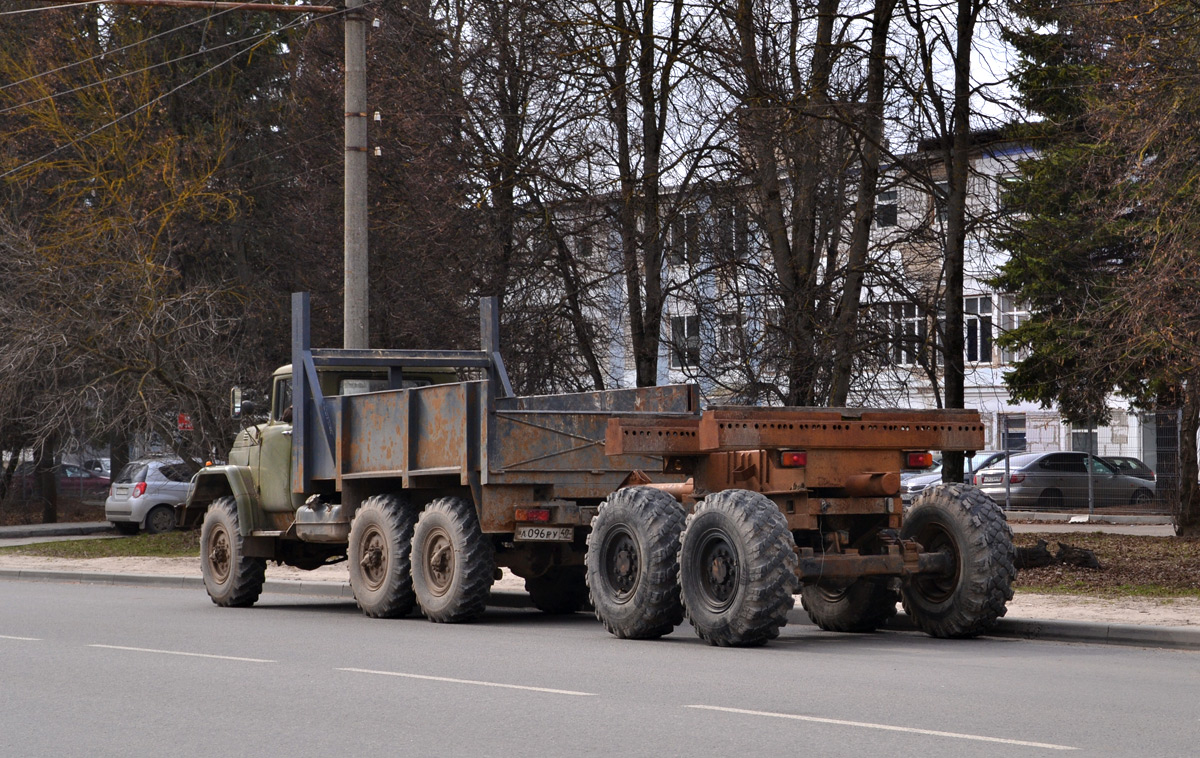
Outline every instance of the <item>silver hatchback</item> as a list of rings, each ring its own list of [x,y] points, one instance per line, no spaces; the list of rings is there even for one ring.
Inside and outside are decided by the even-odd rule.
[[[1089,494],[1088,454],[1081,452],[1021,453],[1010,458],[1008,469],[1008,488],[1013,507],[1052,510],[1060,508],[1087,508]],[[1154,482],[1119,473],[1101,457],[1092,456],[1091,485],[1097,507],[1106,507],[1148,504],[1154,500]],[[1005,502],[1005,470],[1002,459],[999,464],[977,471],[973,483],[1001,505]]]
[[[186,501],[193,470],[180,459],[144,459],[128,463],[113,481],[105,506],[105,517],[123,534],[133,535],[143,528],[151,534],[169,531],[175,527],[175,506]]]

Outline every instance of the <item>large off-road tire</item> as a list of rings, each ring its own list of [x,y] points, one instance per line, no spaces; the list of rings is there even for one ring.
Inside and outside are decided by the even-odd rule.
[[[156,506],[150,510],[145,519],[145,530],[147,534],[156,534],[173,531],[175,527],[175,518],[174,509],[170,506],[164,504]]]
[[[685,511],[672,496],[660,490],[644,487],[629,487],[614,492],[600,507],[589,534],[586,558],[586,579],[596,616],[610,633],[619,638],[636,639],[654,639],[669,633],[684,620],[678,581],[678,548],[685,517]]]
[[[715,646],[751,646],[763,644],[777,636],[794,604],[795,571],[797,562],[795,544],[784,516],[773,502],[762,494],[743,490],[727,490],[706,497],[688,518],[681,538],[680,559],[680,581],[685,611],[698,636]]]
[[[375,618],[399,618],[411,613],[416,601],[413,587],[411,556],[415,514],[405,498],[389,494],[371,496],[361,503],[353,518],[347,551],[350,585],[357,603],[365,615]]]
[[[902,585],[903,606],[914,624],[929,635],[948,638],[972,637],[988,631],[1006,611],[1006,604],[1013,596],[1012,584],[1016,574],[1012,533],[999,506],[978,489],[964,484],[945,484],[927,489],[917,497],[901,528],[901,538],[915,540],[928,552],[943,552],[952,556],[953,571],[946,575],[925,574],[913,577]]]
[[[495,566],[493,547],[482,533],[476,512],[472,504],[462,498],[444,497],[429,503],[418,518],[413,539],[413,582],[418,601],[425,616],[432,621],[442,623],[455,623],[473,620],[484,612],[494,578]]]
[[[244,552],[243,539],[239,531],[236,500],[232,497],[221,497],[210,504],[203,520],[200,533],[202,577],[207,591],[214,604],[225,607],[243,607],[252,605],[261,593],[265,577],[266,559],[247,557]]]
[[[862,633],[874,631],[896,614],[898,597],[895,591],[880,582],[861,579],[841,588],[813,585],[805,585],[801,591],[802,604],[813,623],[823,630],[837,632]]]
[[[545,613],[560,615],[586,610],[590,607],[585,566],[558,566],[537,577],[533,577],[525,579],[525,587],[534,606]]]

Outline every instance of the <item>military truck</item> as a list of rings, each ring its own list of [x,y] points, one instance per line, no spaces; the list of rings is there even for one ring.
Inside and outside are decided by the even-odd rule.
[[[608,631],[621,638],[653,638],[667,634],[687,618],[701,638],[715,645],[758,645],[777,636],[798,593],[811,618],[825,630],[860,632],[879,628],[902,603],[916,626],[935,636],[956,637],[982,634],[1004,613],[1014,575],[1011,533],[996,503],[965,484],[929,488],[905,515],[899,495],[901,470],[931,466],[930,450],[981,450],[984,430],[976,412],[732,407],[701,408],[694,384],[528,397],[514,395],[500,357],[495,301],[482,303],[480,351],[343,350],[311,348],[308,296],[293,295],[292,364],[274,372],[267,419],[238,433],[225,465],[203,468],[177,518],[184,526],[201,521],[201,563],[206,590],[217,606],[251,606],[260,595],[268,560],[307,569],[346,560],[355,601],[367,616],[404,617],[418,608],[432,622],[466,622],[481,615],[502,566],[523,579],[534,606],[548,613],[570,613],[591,606]]]

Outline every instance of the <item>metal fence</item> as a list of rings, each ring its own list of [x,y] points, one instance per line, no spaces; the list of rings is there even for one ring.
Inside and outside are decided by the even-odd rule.
[[[1058,450],[1026,450],[1023,426],[1020,434],[1010,434],[1003,426],[1000,438],[1012,452],[1009,458],[997,467],[1004,466],[1003,479],[994,471],[975,480],[1001,505],[1016,511],[1059,512],[1075,515],[1170,515],[1180,493],[1180,414],[1178,410],[1164,410],[1141,415],[1139,455],[1106,455],[1106,446],[1098,443],[1098,428],[1093,425],[1072,429]]]

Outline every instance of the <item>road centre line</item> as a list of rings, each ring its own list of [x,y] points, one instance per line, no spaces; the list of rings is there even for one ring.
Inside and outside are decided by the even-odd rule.
[[[4,639],[22,641],[42,641],[38,638],[22,637],[18,636],[0,635],[0,639]]]
[[[778,718],[826,724],[883,730],[968,740],[1056,750],[1074,751],[1080,748],[1069,746],[967,734],[898,726],[800,715],[759,711],[704,705],[688,705],[687,708],[724,712],[738,714]]]
[[[254,663],[277,663],[273,660],[242,657],[238,657],[210,654],[132,647],[97,644],[92,644],[87,647],[107,649],[181,656],[224,660]]]
[[[595,696],[595,693],[546,688],[491,682],[424,675],[398,672],[384,671],[355,668],[339,668],[335,670],[357,673],[372,674],[441,682],[520,690],[575,696]]]

